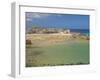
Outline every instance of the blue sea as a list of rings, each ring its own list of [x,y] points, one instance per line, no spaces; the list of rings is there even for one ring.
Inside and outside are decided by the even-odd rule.
[[[83,35],[89,36],[90,34],[90,33],[89,29],[70,29],[71,32],[77,32],[82,34]]]

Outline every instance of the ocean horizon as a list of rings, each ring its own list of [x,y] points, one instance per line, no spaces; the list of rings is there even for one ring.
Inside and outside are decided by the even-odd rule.
[[[70,29],[71,32],[76,32],[85,33],[89,33],[89,29]]]
[[[70,32],[77,32],[82,34],[86,36],[89,36],[90,34],[90,30],[88,29],[70,29]]]

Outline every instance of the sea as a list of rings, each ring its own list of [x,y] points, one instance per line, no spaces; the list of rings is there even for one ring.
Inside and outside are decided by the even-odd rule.
[[[89,36],[90,34],[90,30],[88,29],[70,29],[71,32],[77,32],[83,34],[81,35]]]

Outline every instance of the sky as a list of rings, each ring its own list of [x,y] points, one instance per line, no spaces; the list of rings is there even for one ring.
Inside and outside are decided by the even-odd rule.
[[[75,14],[62,14],[48,13],[41,13],[31,12],[27,12],[25,13],[26,21],[25,19],[26,23],[26,27],[35,27],[33,26],[38,27],[46,27],[49,28],[47,27],[52,28],[60,28],[75,29],[89,29],[89,15],[85,15]]]

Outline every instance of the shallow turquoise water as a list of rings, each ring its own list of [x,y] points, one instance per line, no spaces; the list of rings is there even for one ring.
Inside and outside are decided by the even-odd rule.
[[[81,64],[89,64],[89,42],[84,41],[84,42],[82,41],[78,42],[80,41],[70,42],[72,41],[67,42],[69,41],[62,43],[58,44],[48,45],[43,45],[36,47],[38,46],[26,48],[26,62],[29,58],[31,62],[32,63],[28,62],[28,64],[31,66],[46,66],[51,65],[49,66],[58,65],[71,65],[76,64],[74,65]],[[31,57],[29,56],[30,54],[31,56]],[[32,62],[33,60],[33,64]]]

